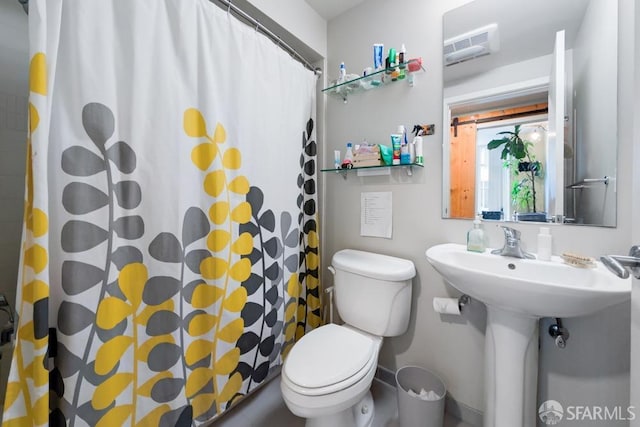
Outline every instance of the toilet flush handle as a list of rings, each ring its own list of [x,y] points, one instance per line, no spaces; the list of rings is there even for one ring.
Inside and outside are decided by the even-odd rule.
[[[337,274],[336,273],[336,271],[331,265],[327,267],[328,269],[332,274],[333,275]]]

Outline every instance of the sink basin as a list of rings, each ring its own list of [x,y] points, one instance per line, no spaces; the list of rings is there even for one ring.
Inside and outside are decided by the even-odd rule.
[[[450,243],[433,246],[427,250],[426,255],[429,261],[440,274],[458,290],[488,305],[497,307],[535,317],[573,317],[591,314],[610,306],[628,300],[631,292],[631,279],[619,279],[598,262],[596,268],[578,268],[565,264],[560,257],[554,256],[551,261],[543,261],[513,258],[491,254],[489,249],[483,253],[469,252],[464,245]]]
[[[539,328],[538,321],[540,317],[571,317],[592,314],[609,306],[629,300],[631,293],[631,279],[620,279],[598,262],[594,268],[579,268],[567,265],[558,257],[552,257],[551,262],[507,257],[491,254],[489,249],[483,253],[468,252],[465,245],[455,244],[440,244],[426,250],[427,259],[449,283],[460,291],[487,305],[487,319],[485,335],[485,390],[486,402],[483,423],[484,427],[536,427],[536,413]]]

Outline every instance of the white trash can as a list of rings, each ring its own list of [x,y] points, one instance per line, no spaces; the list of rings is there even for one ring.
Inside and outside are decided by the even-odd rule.
[[[443,381],[435,374],[419,366],[405,366],[397,370],[395,377],[396,378],[399,422],[400,427],[443,427],[446,388]]]

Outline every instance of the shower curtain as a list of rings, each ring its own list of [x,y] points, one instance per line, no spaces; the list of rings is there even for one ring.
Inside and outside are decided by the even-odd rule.
[[[19,316],[15,350],[5,402],[4,426],[182,426],[199,425],[219,415],[275,374],[294,342],[320,322],[318,225],[316,207],[315,76],[271,41],[207,0],[30,0],[30,98],[26,205],[17,308]]]

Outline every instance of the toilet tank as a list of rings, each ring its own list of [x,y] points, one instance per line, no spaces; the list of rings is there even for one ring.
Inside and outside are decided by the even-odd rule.
[[[395,336],[403,334],[407,329],[410,315],[412,287],[412,279],[415,275],[415,268],[412,261],[385,255],[349,249],[345,249],[334,254],[331,264],[334,270],[335,301],[339,315],[346,323],[366,332],[379,336]]]

